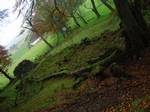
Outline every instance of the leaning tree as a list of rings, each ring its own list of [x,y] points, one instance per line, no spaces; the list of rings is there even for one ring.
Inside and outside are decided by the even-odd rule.
[[[11,64],[11,60],[10,56],[8,52],[8,50],[4,49],[6,48],[0,45],[0,73],[2,74],[10,80],[14,79],[13,78],[12,79],[6,71],[8,66],[9,65]]]
[[[63,33],[63,30],[62,32],[63,27],[67,28],[67,25],[66,24],[68,20],[68,14],[69,16],[68,12],[65,7],[64,7],[60,4],[58,3],[61,3],[56,0],[51,0],[45,1],[41,0],[37,0],[36,6],[35,9],[35,16],[33,18],[33,24],[37,30],[41,32],[40,29],[42,28],[41,25],[45,26],[47,28],[43,28],[43,31],[46,32],[56,33],[56,34],[60,32],[61,33]]]
[[[41,38],[42,41],[50,47],[48,48],[53,48],[53,46],[45,39],[43,35],[48,29],[48,27],[47,27],[48,25],[44,25],[46,24],[42,22],[42,23],[41,25],[41,21],[38,21],[35,26],[35,23],[34,25],[35,21],[32,19],[34,18],[36,14],[35,7],[38,1],[41,1],[39,0],[17,0],[16,2],[15,9],[13,10],[18,11],[18,17],[21,16],[23,16],[24,20],[23,21],[22,27],[25,29],[27,29],[31,31],[35,34],[37,35],[37,37]],[[39,26],[39,28],[35,27],[38,26]],[[34,22],[33,24],[33,20]],[[39,29],[40,27],[40,31]]]
[[[120,17],[124,27],[125,41],[126,39],[127,50],[128,50],[130,54],[138,54],[142,51],[147,47],[149,47],[150,43],[150,32],[142,14],[141,0],[114,0],[114,2]]]
[[[60,2],[60,1],[58,2],[62,4],[62,5],[67,11],[69,15],[69,17],[71,17],[76,25],[77,27],[81,27],[80,22],[78,20],[79,17],[81,20],[82,21],[86,24],[87,24],[87,22],[81,14],[79,10],[80,6],[84,3],[85,0],[64,0]]]

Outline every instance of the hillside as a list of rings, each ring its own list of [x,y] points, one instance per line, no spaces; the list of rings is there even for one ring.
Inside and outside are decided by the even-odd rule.
[[[142,0],[142,2],[136,1],[113,0],[105,1],[92,0],[74,1],[66,1],[68,0],[60,1],[54,0],[54,4],[47,4],[53,2],[50,0],[45,1],[37,1],[35,13],[28,14],[33,17],[33,20],[28,22],[33,22],[32,31],[42,40],[29,49],[28,46],[27,40],[22,41],[17,45],[18,47],[12,52],[12,56],[13,61],[6,72],[14,79],[10,80],[2,80],[2,85],[6,85],[1,88],[0,95],[0,112],[150,112],[150,86],[149,88],[150,81],[150,48],[149,44],[150,28],[150,7],[147,0]],[[68,27],[69,31],[64,33],[64,28],[66,32]],[[32,12],[32,7],[28,12]],[[34,0],[31,4],[34,6]],[[24,4],[26,2],[21,0]]]

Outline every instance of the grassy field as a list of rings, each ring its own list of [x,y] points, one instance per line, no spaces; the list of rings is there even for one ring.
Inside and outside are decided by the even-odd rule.
[[[83,24],[79,18],[78,20],[82,27],[78,29],[74,29],[76,30],[72,32],[74,33],[68,36],[65,40],[60,34],[58,38],[57,35],[53,34],[49,34],[45,35],[45,36],[49,42],[50,43],[54,46],[56,46],[58,42],[59,43],[64,43],[54,49],[51,53],[52,54],[59,52],[65,48],[70,46],[73,44],[81,43],[80,42],[81,40],[86,37],[91,38],[97,36],[98,36],[107,30],[114,30],[119,27],[117,26],[114,27],[116,28],[113,28],[116,21],[118,21],[118,19],[110,16],[110,11],[103,5],[100,4],[102,3],[98,1],[100,0],[96,0],[96,2],[98,9],[101,14],[102,18],[101,16],[98,20],[95,15],[90,8],[91,8],[91,4],[90,0],[87,0],[79,9],[83,17],[87,20],[89,24],[87,25]],[[34,61],[38,59],[40,57],[44,56],[46,53],[51,51],[47,45],[43,42],[42,41],[40,42],[29,50],[25,47],[23,46],[18,49],[23,49],[15,53],[12,57],[14,61],[13,65],[11,65],[8,71],[8,72],[13,78],[13,71],[15,67],[16,67],[18,63],[25,59],[28,59]],[[3,88],[6,84],[10,83],[9,82],[5,77],[1,76],[0,84],[0,88]],[[73,28],[77,27],[76,26],[71,18],[68,22],[68,25]],[[114,4],[110,1],[112,5]],[[107,27],[107,23],[108,25],[110,27]],[[109,19],[112,18],[114,19]],[[107,22],[110,21],[109,23]],[[94,29],[93,27],[94,25]],[[20,57],[19,55],[20,53]],[[22,55],[23,54],[25,55]]]

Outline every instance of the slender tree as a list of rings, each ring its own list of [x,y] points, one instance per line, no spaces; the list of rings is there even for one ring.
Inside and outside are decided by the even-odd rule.
[[[62,1],[62,6],[68,11],[69,15],[69,17],[71,17],[76,25],[77,27],[81,27],[80,22],[78,20],[77,14],[79,7],[83,2],[83,0],[66,0]],[[79,18],[81,18],[80,15]],[[83,17],[82,19],[84,19]]]
[[[109,10],[113,12],[114,10],[114,9],[108,2],[108,0],[101,0],[101,1]]]
[[[31,31],[36,34],[39,38],[42,38],[40,39],[44,41],[43,42],[49,46],[49,48],[53,48],[53,46],[43,37],[42,33],[37,30],[35,26],[34,28],[34,26],[30,20],[27,21],[28,20],[26,20],[28,24],[29,26],[30,27],[24,26],[22,26],[22,27]]]
[[[44,32],[39,32],[38,30],[33,23],[33,18],[36,12],[35,11],[36,2],[38,2],[38,0],[28,0],[30,1],[26,0],[20,0],[16,2],[16,8],[15,10],[19,9],[19,13],[18,16],[20,16],[22,14],[24,17],[24,21],[22,25],[22,27],[31,31],[34,33],[36,33],[36,35],[40,38],[41,38],[42,41],[50,47],[48,48],[53,48],[53,46],[43,37],[43,33],[46,33]],[[43,28],[42,26],[41,30]]]
[[[81,20],[82,21],[84,22],[82,23],[88,24],[87,20],[82,16],[80,11],[78,11],[77,14]]]
[[[92,8],[93,6],[92,10],[98,18],[101,16],[97,9],[96,4],[94,0],[91,0]]]
[[[4,47],[0,45],[0,73],[1,73],[7,78],[10,80],[14,79],[9,76],[9,75],[6,71],[8,65],[11,64],[11,60],[10,56],[8,52]]]

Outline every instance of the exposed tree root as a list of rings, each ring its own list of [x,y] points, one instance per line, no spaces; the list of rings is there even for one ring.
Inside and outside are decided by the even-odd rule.
[[[72,71],[65,70],[55,73],[50,74],[46,77],[44,79],[38,80],[32,79],[32,81],[44,81],[49,80],[53,78],[57,78],[69,76],[81,77],[85,76],[88,77],[90,73],[90,72],[94,74],[91,75],[96,75],[97,73],[101,73],[107,69],[107,67],[117,60],[120,56],[122,52],[121,51],[117,49],[117,50],[112,51],[112,53],[108,56],[102,60],[101,61],[101,57],[99,57],[94,60],[92,60],[93,63],[96,59],[97,62],[94,63],[90,65],[83,67],[82,67],[79,69]],[[99,68],[98,69],[98,70],[95,69]],[[108,54],[107,52],[106,54]],[[98,59],[99,61],[97,61]]]

